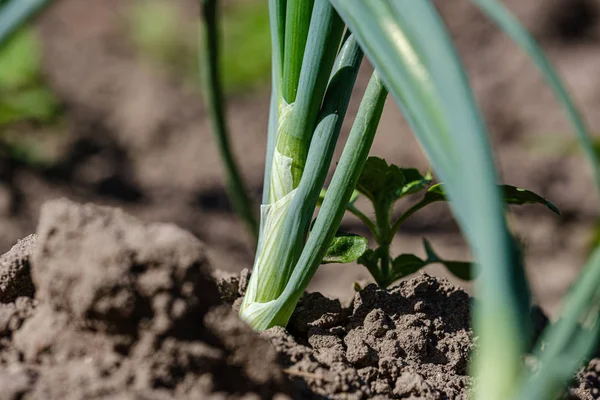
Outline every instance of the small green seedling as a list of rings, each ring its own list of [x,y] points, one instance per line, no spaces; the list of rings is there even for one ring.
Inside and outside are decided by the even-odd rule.
[[[388,165],[386,161],[377,157],[369,157],[359,178],[355,194],[347,206],[347,210],[361,220],[369,229],[377,244],[376,249],[368,249],[358,258],[358,262],[366,267],[380,287],[385,288],[394,282],[416,272],[427,265],[439,263],[443,265],[455,276],[464,280],[471,280],[476,276],[471,262],[443,260],[434,250],[428,240],[423,240],[426,258],[422,259],[412,254],[402,254],[394,258],[389,251],[392,241],[402,224],[413,214],[431,204],[447,200],[442,184],[434,184],[430,173],[423,175],[415,168],[401,168],[394,165]],[[553,212],[560,215],[558,208],[548,200],[530,191],[507,185],[501,185],[505,203],[514,205],[533,204],[544,204]],[[422,195],[421,200],[415,203],[394,220],[392,217],[395,205],[401,199],[418,194]],[[355,203],[360,193],[372,202],[375,217],[374,221],[356,207]],[[350,255],[345,258],[348,262],[354,261]],[[354,257],[359,246],[355,247]]]

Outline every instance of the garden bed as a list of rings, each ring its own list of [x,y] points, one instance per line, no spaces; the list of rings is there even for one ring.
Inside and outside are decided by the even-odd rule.
[[[351,304],[345,305],[316,293],[305,295],[286,329],[273,327],[262,335],[254,332],[239,320],[235,311],[249,274],[224,276],[211,270],[202,244],[193,235],[169,224],[145,224],[119,210],[58,200],[44,204],[36,235],[28,236],[0,258],[0,383],[2,399],[215,399],[302,398],[365,399],[466,399],[474,383],[466,371],[470,352],[475,346],[469,324],[469,296],[446,281],[423,274],[386,291],[371,285],[357,291]],[[570,393],[574,399],[595,399],[599,397],[600,360],[595,359],[579,375]]]

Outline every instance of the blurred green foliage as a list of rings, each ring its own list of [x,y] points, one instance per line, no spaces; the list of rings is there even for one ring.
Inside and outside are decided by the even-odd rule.
[[[600,218],[597,218],[591,232],[588,245],[587,244],[588,250],[588,256],[592,254],[594,249],[600,246]],[[595,137],[593,143],[594,149],[597,155],[600,156],[600,138]]]
[[[139,0],[134,3],[128,15],[129,30],[132,42],[142,56],[168,70],[181,79],[184,84],[197,87],[199,79],[198,66],[198,35],[197,18],[186,18],[181,7],[176,3],[163,0]],[[229,93],[238,93],[252,89],[268,82],[270,75],[270,39],[267,1],[261,0],[231,2],[224,6],[222,12],[223,35],[221,43],[221,54],[222,74],[225,90]]]
[[[222,62],[225,88],[243,88],[260,84],[267,83],[270,76],[271,58],[268,10],[268,2],[263,0],[242,2],[238,5],[233,5],[226,9],[223,22],[224,26]]]
[[[184,22],[177,5],[163,0],[137,0],[129,11],[129,24],[131,39],[141,55],[168,68],[174,72],[188,74],[196,68],[194,53],[196,49],[196,34],[192,26]]]
[[[0,126],[24,120],[33,120],[44,123],[49,122],[57,115],[59,108],[59,101],[49,88],[43,82],[39,44],[32,29],[22,29],[0,48]]]

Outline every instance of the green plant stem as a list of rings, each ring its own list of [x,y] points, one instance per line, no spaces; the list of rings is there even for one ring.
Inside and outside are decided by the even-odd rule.
[[[271,31],[272,63],[272,82],[267,139],[267,147],[265,157],[265,168],[263,185],[262,204],[268,204],[270,196],[271,177],[274,153],[277,140],[277,134],[282,94],[283,64],[285,29],[285,22],[286,0],[269,0],[269,12]]]
[[[272,65],[273,73],[273,89],[277,95],[278,101],[281,99],[282,91],[283,71],[285,37],[286,0],[269,0],[269,14],[271,30]]]
[[[380,244],[390,244],[394,234],[390,235],[390,230],[391,210],[389,204],[380,205],[375,203],[375,217],[377,230],[379,234],[380,240]]]
[[[428,201],[430,200],[422,200],[411,207],[401,215],[398,219],[393,225],[390,231],[391,234],[394,235],[397,233],[401,225],[410,217],[418,211],[430,204],[441,200]]]
[[[380,272],[381,270],[380,276],[383,284],[383,288],[387,287],[389,284],[391,274],[390,267],[391,256],[390,253],[390,244],[386,243],[379,245],[379,251],[381,252],[380,265]]]
[[[379,204],[375,203],[375,210],[376,226],[379,238],[378,242],[380,254],[380,277],[382,281],[387,283],[382,287],[386,287],[391,277],[391,272],[390,265],[391,261],[390,250],[390,246],[394,236],[394,232],[390,230],[391,218],[391,208],[389,204]]]
[[[312,136],[315,129],[334,62],[341,42],[344,25],[339,17],[328,1],[318,1],[314,7],[304,55],[297,93],[294,99],[293,110],[289,117],[286,128],[278,132],[277,145],[277,151],[283,155],[292,159],[292,175],[294,188],[298,186],[302,177]],[[288,16],[286,22],[286,39],[288,35],[288,30],[293,28],[288,23],[290,19],[290,3],[288,3]],[[290,52],[286,40],[284,74],[286,70],[288,59],[286,55]],[[284,75],[284,91],[287,84],[287,77]]]
[[[244,223],[250,236],[256,241],[258,237],[258,221],[240,171],[232,152],[225,116],[224,103],[219,70],[219,39],[217,15],[217,0],[201,0],[201,14],[203,22],[204,36],[201,60],[204,85],[205,100],[209,111],[214,134],[227,175],[227,189],[235,211]]]
[[[347,210],[354,215],[364,223],[369,229],[374,236],[376,241],[379,242],[379,235],[376,227],[372,220],[365,215],[364,213],[354,206],[354,205],[351,204],[347,206]]]
[[[303,67],[303,59],[306,47],[312,11],[314,6],[314,0],[288,0],[287,3],[285,29],[285,52],[283,56],[284,61],[283,66],[283,83],[282,92],[284,100],[289,104],[294,102],[297,94],[301,71]]]
[[[0,8],[0,46],[4,43],[25,23],[46,5],[49,4],[49,0],[12,0]]]

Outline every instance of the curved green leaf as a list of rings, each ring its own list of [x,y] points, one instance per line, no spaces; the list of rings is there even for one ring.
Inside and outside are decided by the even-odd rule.
[[[524,189],[508,185],[500,185],[503,191],[504,197],[504,201],[508,204],[518,205],[531,204],[540,204],[544,205],[553,212],[558,215],[560,215],[560,211],[553,203],[531,191]]]
[[[503,199],[506,204],[516,205],[535,204],[539,204],[544,205],[555,214],[560,215],[560,210],[553,203],[541,196],[531,191],[513,186],[509,185],[499,185],[503,195]],[[443,185],[441,184],[435,184],[429,188],[424,197],[419,204],[423,207],[434,202],[443,201],[447,200]]]
[[[357,190],[368,198],[374,203],[386,202],[387,199],[397,197],[405,181],[404,176],[399,168],[394,165],[388,165],[386,161],[377,157],[369,157],[367,160],[357,183]]]
[[[418,271],[427,265],[425,261],[416,256],[412,254],[401,254],[393,260],[392,265],[392,282],[400,279],[417,272]]]
[[[535,354],[539,362],[538,369],[527,377],[517,399],[522,400],[542,400],[558,398],[567,383],[590,354],[597,349],[600,335],[600,247],[597,247],[587,263],[586,267],[564,303],[560,318],[556,324],[547,328],[540,339]]]
[[[445,201],[447,200],[443,185],[439,182],[438,184],[432,185],[427,191],[422,201],[421,202],[429,204],[434,202],[441,201]]]
[[[594,150],[593,142],[590,137],[584,121],[567,90],[550,62],[533,37],[519,22],[501,2],[496,0],[470,0],[475,4],[484,12],[513,40],[525,50],[535,63],[554,92],[557,98],[561,104],[576,132],[579,141],[591,165],[594,176],[597,189],[600,193],[600,162],[597,154]]]
[[[424,262],[427,264],[439,263],[445,266],[452,274],[460,279],[465,280],[473,280],[476,276],[472,262],[454,261],[449,261],[441,259],[434,251],[429,241],[423,238],[423,245],[425,249],[428,259]]]
[[[218,0],[204,0],[200,2],[204,34],[201,62],[203,63],[202,76],[205,87],[205,99],[214,137],[224,165],[226,173],[228,195],[236,212],[245,225],[249,236],[258,241],[259,223],[248,191],[247,186],[232,150],[231,141],[226,118],[226,113],[219,66],[220,42],[220,34],[218,12]]]
[[[432,180],[431,174],[429,173],[424,176],[415,168],[400,168],[405,178],[405,182],[402,188],[400,195],[401,198],[407,195],[411,195],[419,192],[427,188],[427,186],[431,184]]]
[[[431,182],[431,178],[425,177],[416,169],[412,168],[401,168],[392,164],[389,165],[384,159],[376,157],[369,157],[358,180],[357,187],[357,191],[369,198],[375,205],[387,205],[391,206],[395,201],[407,195],[416,193],[424,189]]]
[[[468,281],[474,279],[475,277],[473,269],[473,264],[469,262],[445,261],[440,261],[453,275],[460,279]]]

